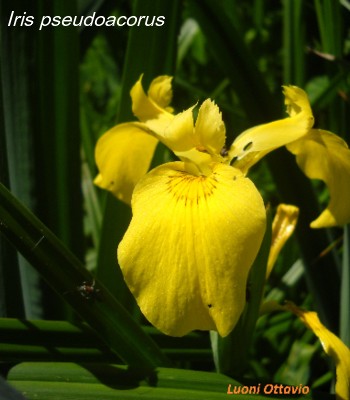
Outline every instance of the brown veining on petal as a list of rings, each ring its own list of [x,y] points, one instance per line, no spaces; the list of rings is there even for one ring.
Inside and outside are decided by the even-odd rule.
[[[205,200],[213,194],[216,188],[217,183],[214,174],[211,176],[195,176],[182,171],[177,171],[177,173],[173,175],[168,176],[167,189],[168,193],[170,193],[175,197],[176,201],[181,202],[186,206],[194,204],[199,204],[201,200]]]

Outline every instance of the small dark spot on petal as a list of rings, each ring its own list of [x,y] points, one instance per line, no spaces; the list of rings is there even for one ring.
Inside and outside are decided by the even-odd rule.
[[[212,308],[213,305],[211,304],[206,305],[209,307],[207,308]]]
[[[233,158],[230,163],[231,166],[237,161],[238,157],[237,156],[233,157]]]
[[[243,151],[246,151],[252,147],[253,143],[254,142],[250,142],[248,143],[243,147]]]
[[[234,182],[237,178],[236,176],[233,176],[233,177]]]

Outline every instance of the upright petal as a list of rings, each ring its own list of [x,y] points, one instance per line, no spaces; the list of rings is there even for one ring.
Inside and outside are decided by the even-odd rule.
[[[119,199],[127,203],[130,203],[133,190],[136,184],[139,180],[148,170],[158,141],[148,133],[147,128],[143,123],[126,123],[117,125],[105,133],[98,141],[95,150],[95,157],[99,172],[94,182],[98,186],[111,192]]]
[[[265,208],[261,197],[254,185],[237,170],[224,164],[216,164],[211,176],[193,176],[186,171],[183,162],[173,162],[156,168],[142,178],[136,187],[132,198],[133,217],[130,225],[118,249],[118,258],[127,284],[134,295],[143,313],[149,321],[164,333],[175,336],[181,336],[195,329],[206,330],[216,330],[224,337],[233,329],[245,305],[247,275],[260,246],[265,230]]]
[[[345,224],[350,222],[350,151],[347,145],[340,137],[327,131],[314,129],[306,136],[299,140],[288,145],[286,148],[296,156],[296,160],[299,166],[310,179],[319,179],[325,182],[328,187],[330,194],[330,202],[327,208],[321,214],[318,218],[311,223],[311,228],[317,228],[328,227]]]
[[[219,108],[209,98],[201,104],[195,126],[193,122],[193,110],[194,106],[174,116],[171,121],[167,120],[166,125],[162,119],[152,120],[146,122],[147,126],[154,132],[155,136],[167,146],[183,161],[193,164],[191,173],[207,175],[213,170],[209,165],[213,162],[219,162],[223,161],[220,152],[224,145],[225,141],[225,128]]]
[[[195,138],[197,149],[200,151],[206,151],[210,154],[219,154],[225,143],[225,126],[223,122],[221,113],[217,105],[209,99],[206,99],[202,104],[199,110],[195,126]]]
[[[306,134],[312,128],[314,120],[307,95],[304,91],[297,87],[293,86],[284,87],[285,102],[289,116],[288,118],[257,126],[247,130],[237,137],[229,150],[229,159],[232,160],[232,165],[240,169],[245,173],[257,162],[268,153],[277,148],[283,146],[300,138]]]
[[[139,79],[132,88],[130,93],[132,100],[132,110],[134,114],[140,121],[145,122],[145,121],[158,118],[162,114],[172,119],[172,114],[170,113],[172,109],[168,107],[172,97],[171,77],[167,76],[160,76],[154,79],[152,82],[147,96],[142,87],[142,74]]]
[[[193,116],[192,114],[194,106],[182,112],[175,115],[171,121],[168,121],[167,125],[161,125],[158,120],[151,120],[146,122],[146,125],[153,131],[155,136],[174,152],[185,151],[190,149],[194,147],[194,137]]]

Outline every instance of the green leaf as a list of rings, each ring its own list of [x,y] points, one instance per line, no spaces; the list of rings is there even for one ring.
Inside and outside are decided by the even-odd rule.
[[[8,400],[25,400],[25,398],[18,392],[9,385],[7,383],[2,377],[1,375],[0,378],[0,395],[1,399]]]
[[[24,305],[21,293],[20,277],[18,261],[17,255],[15,251],[1,235],[0,238],[0,316],[13,316],[24,317]],[[9,184],[8,164],[7,161],[5,129],[2,90],[2,83],[0,79],[0,181]]]
[[[0,350],[2,362],[14,363],[25,361],[62,361],[85,362],[116,362],[116,355],[111,352],[86,323],[74,324],[64,321],[24,320],[9,318],[0,318]],[[183,363],[189,361],[198,361],[205,362],[211,365],[212,357],[208,335],[203,333],[191,333],[182,338],[168,337],[149,325],[142,329],[152,338],[169,358]]]
[[[37,200],[34,194],[36,182],[35,177],[35,164],[33,154],[35,143],[34,112],[33,99],[36,98],[34,94],[32,56],[35,52],[36,43],[34,30],[23,27],[8,27],[8,21],[12,10],[16,16],[22,14],[23,8],[19,1],[15,1],[10,4],[6,2],[1,2],[0,7],[0,39],[0,58],[7,61],[1,65],[1,112],[2,116],[1,137],[1,163],[7,163],[3,166],[1,180],[8,183],[15,194],[29,207],[33,209]],[[43,310],[40,304],[41,293],[38,287],[39,279],[38,275],[23,258],[19,257],[7,248],[6,244],[2,244],[3,276],[7,286],[3,292],[7,316],[21,316],[25,314],[29,317],[41,317]],[[33,4],[29,4],[27,9],[28,15],[33,13]]]
[[[341,7],[340,2],[335,2],[331,0],[314,0],[315,8],[318,21],[318,25],[320,32],[321,39],[323,50],[324,52],[329,53],[339,58],[342,54],[343,49],[341,47],[342,39],[342,34],[343,22],[341,16]]]
[[[297,85],[301,87],[304,85],[305,79],[305,26],[306,22],[304,16],[304,10],[305,2],[300,0],[283,0],[283,40],[284,44],[283,49],[284,61],[283,59],[284,75],[283,73],[284,84],[290,84]]]
[[[8,318],[0,318],[0,328],[1,332],[0,347],[0,351],[2,355],[2,362],[15,363],[23,361],[64,361],[87,362],[116,362],[116,355],[109,350],[91,328],[85,324],[74,325],[65,321],[23,320]]]
[[[29,3],[24,10],[22,0],[15,0],[11,3],[1,2],[1,59],[7,60],[2,69],[2,78],[9,173],[9,185],[14,194],[32,210],[82,259],[83,253],[82,208],[80,162],[78,67],[79,56],[78,41],[78,31],[73,27],[46,27],[39,31],[39,23],[43,15],[76,15],[76,0],[68,2],[35,0]],[[27,317],[42,317],[45,313],[56,316],[63,313],[62,305],[51,291],[46,297],[47,287],[43,288],[38,276],[20,256],[21,281]],[[35,19],[33,26],[27,26],[27,21],[23,23],[25,13]],[[23,16],[20,22],[16,20],[16,26],[8,26],[9,15],[13,12],[12,24],[18,16]]]
[[[36,78],[38,82],[37,92],[35,98],[36,126],[37,130],[35,148],[37,182],[41,182],[38,188],[38,202],[39,216],[72,251],[81,259],[84,252],[84,246],[82,220],[81,165],[80,152],[79,107],[79,41],[78,30],[72,26],[43,27],[40,32],[36,25],[37,37],[37,63]],[[38,10],[36,18],[40,19],[44,15],[50,16],[59,15],[77,15],[77,0],[66,2],[56,0],[49,2],[42,0],[35,0]]]
[[[8,376],[9,381],[16,389],[26,393],[29,400],[34,399],[40,400],[69,399],[79,400],[100,399],[106,400],[120,398],[124,399],[181,400],[208,399],[213,400],[226,398],[234,389],[239,390],[240,383],[223,375],[214,373],[164,368],[158,368],[154,380],[145,381],[136,376],[130,371],[118,365],[90,364],[80,365],[65,363],[22,363],[11,369]],[[264,386],[257,383],[250,383],[245,390],[257,390],[259,386],[260,392],[253,395],[257,400],[271,398],[271,396],[263,394]],[[297,397],[303,399],[320,398],[319,396],[311,394]],[[279,399],[287,399],[293,397],[284,394],[276,395],[272,398]],[[323,399],[333,398],[332,396],[322,395]],[[265,389],[270,392],[272,384]]]
[[[237,93],[241,103],[247,114],[248,118],[252,124],[258,124],[273,119],[278,116],[280,109],[263,78],[263,76],[257,67],[254,56],[249,51],[240,33],[229,18],[227,14],[219,2],[191,0],[189,3],[189,8],[193,16],[198,22],[202,31],[205,35],[208,44],[217,64],[225,77],[229,78],[231,84]]]
[[[111,295],[100,282],[96,281],[96,290],[93,282],[93,278],[74,255],[70,253],[51,231],[47,228],[28,210],[13,197],[1,183],[0,186],[0,229],[14,245],[31,263],[52,288],[92,327],[97,334],[108,346],[113,351],[125,362],[141,369],[148,370],[160,365],[167,365],[167,360],[155,344],[141,329],[125,310]],[[86,285],[90,286],[90,292],[83,290]],[[82,284],[82,290],[77,290]]]

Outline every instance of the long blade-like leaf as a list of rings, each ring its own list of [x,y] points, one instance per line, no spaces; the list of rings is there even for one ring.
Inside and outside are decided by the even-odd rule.
[[[106,400],[119,398],[124,399],[183,400],[208,399],[212,400],[227,399],[228,395],[253,397],[258,400],[271,398],[271,391],[279,392],[272,395],[274,399],[284,399],[290,397],[282,392],[284,385],[277,385],[277,389],[271,384],[248,384],[244,386],[231,378],[217,373],[163,368],[157,368],[157,379],[153,381],[141,380],[121,366],[117,365],[92,364],[78,365],[67,363],[22,363],[12,369],[9,374],[9,381],[16,388],[27,393],[29,399],[61,400],[65,398],[71,398],[77,400],[101,399]],[[323,394],[319,396],[311,391],[306,385],[303,390],[309,394],[300,393],[303,387],[297,385],[294,390],[298,390],[298,398],[307,399],[333,399],[332,395]],[[238,392],[242,391],[240,395],[233,392]]]
[[[33,265],[52,288],[64,299],[68,302],[79,315],[85,319],[103,341],[126,363],[142,369],[151,369],[157,366],[167,364],[167,361],[159,349],[125,310],[110,294],[100,282],[94,283],[92,277],[75,256],[70,253],[51,231],[46,228],[33,214],[22,205],[0,183],[0,229],[14,245]]]

